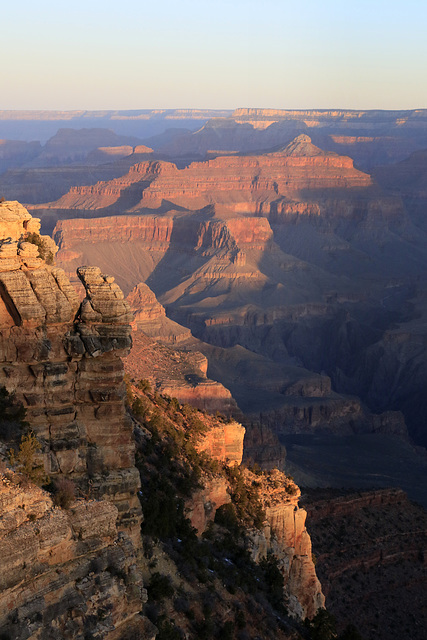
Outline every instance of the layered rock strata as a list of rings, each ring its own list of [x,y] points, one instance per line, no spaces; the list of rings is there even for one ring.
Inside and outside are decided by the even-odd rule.
[[[257,561],[271,552],[276,558],[285,582],[285,595],[290,613],[301,618],[312,618],[319,608],[323,607],[325,601],[312,558],[311,540],[305,526],[307,512],[298,506],[300,490],[284,473],[274,469],[268,476],[257,476],[246,470],[246,480],[258,488],[261,502],[266,514],[266,520],[263,531],[252,533],[252,558]]]
[[[243,444],[245,429],[241,424],[231,420],[231,421],[218,424],[209,430],[198,446],[198,450],[207,452],[210,456],[216,460],[224,462],[230,465],[241,465],[243,454]]]
[[[122,211],[137,211],[143,209],[158,209],[165,202],[195,210],[214,204],[223,205],[235,212],[255,214],[268,214],[272,206],[294,200],[296,195],[303,189],[314,191],[318,190],[366,188],[373,184],[370,176],[355,169],[351,158],[324,151],[315,146],[307,135],[300,135],[286,147],[276,152],[250,156],[222,156],[203,162],[194,162],[184,169],[178,169],[174,163],[159,161],[145,161],[133,165],[127,174],[117,179],[88,186],[74,187],[56,202],[38,206],[45,209],[80,209],[93,210],[116,206]]]
[[[45,640],[52,638],[71,638],[96,637],[112,640],[127,637],[126,633],[149,640],[155,638],[155,628],[139,615],[142,603],[148,599],[136,566],[135,549],[127,536],[116,529],[117,508],[109,501],[76,501],[66,510],[54,506],[49,495],[34,485],[22,485],[18,476],[9,471],[0,474],[0,549],[1,565],[0,588],[0,629],[3,637]]]
[[[141,515],[136,492],[139,485],[139,476],[134,464],[134,447],[131,424],[126,419],[123,400],[124,389],[122,357],[129,352],[132,314],[123,294],[112,277],[102,275],[99,268],[81,267],[77,273],[85,288],[86,296],[80,306],[76,293],[62,270],[45,264],[19,237],[39,224],[18,203],[2,203],[0,207],[0,219],[5,221],[9,241],[3,242],[0,253],[0,363],[0,383],[22,403],[27,411],[27,418],[42,446],[42,458],[46,473],[52,476],[59,473],[65,474],[75,480],[86,494],[96,498],[107,497],[118,506],[120,526],[137,533]],[[11,207],[17,220],[13,231],[8,225]]]
[[[164,344],[165,337],[163,332],[153,340],[138,329],[132,333],[133,346],[130,354],[124,360],[125,371],[131,380],[147,380],[153,388],[164,395],[177,398],[182,404],[189,404],[201,410],[213,413],[218,412],[227,416],[234,416],[240,419],[241,413],[229,390],[220,383],[210,379],[206,376],[208,365],[207,358],[197,351],[187,351],[185,345],[181,348],[173,348],[168,343]]]
[[[164,307],[157,300],[155,295],[147,285],[141,282],[134,288],[126,298],[134,313],[134,321],[137,329],[142,331],[146,335],[162,342],[176,344],[187,341],[191,336],[190,330],[167,318]]]

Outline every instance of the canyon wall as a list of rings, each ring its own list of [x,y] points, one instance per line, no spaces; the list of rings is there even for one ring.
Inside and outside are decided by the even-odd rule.
[[[354,168],[352,158],[323,151],[314,145],[308,136],[300,135],[281,151],[253,156],[222,156],[203,162],[193,162],[186,168],[178,169],[175,164],[162,161],[141,162],[132,166],[128,173],[119,178],[89,186],[74,187],[58,201],[37,207],[47,209],[96,210],[116,206],[123,212],[159,208],[166,202],[193,210],[214,204],[225,206],[232,211],[244,213],[268,213],[272,202],[285,201],[302,190],[345,189],[365,188],[373,185],[370,176]]]
[[[13,473],[2,462],[0,482],[0,544],[2,559],[0,603],[0,627],[2,632],[21,638],[82,637],[89,633],[111,640],[137,637],[152,640],[157,629],[140,615],[146,594],[137,561],[140,545],[141,507],[137,496],[140,480],[136,467],[132,423],[125,413],[122,357],[130,351],[132,313],[113,277],[102,275],[97,267],[81,267],[78,272],[86,294],[81,304],[74,289],[62,270],[48,264],[40,256],[38,246],[26,240],[28,233],[37,234],[40,224],[18,202],[2,202],[0,206],[0,227],[3,238],[0,247],[0,383],[26,410],[26,420],[41,447],[33,456],[47,477],[69,483],[66,509],[55,506],[50,495],[34,485],[24,476]],[[19,445],[21,434],[16,425],[2,434],[9,444]]]
[[[319,608],[323,607],[325,602],[320,582],[317,577],[313,561],[310,537],[305,527],[306,511],[298,505],[301,490],[283,473],[276,469],[267,475],[257,476],[249,471],[245,471],[246,479],[257,487],[267,517],[262,532],[252,532],[252,556],[256,561],[270,553],[275,556],[284,579],[285,596],[290,613],[303,618],[312,618]]]
[[[65,510],[53,505],[51,496],[33,484],[22,484],[22,479],[8,469],[0,474],[0,549],[1,559],[0,600],[0,629],[4,637],[49,640],[53,638],[84,638],[89,633],[106,640],[115,640],[134,637],[154,640],[157,629],[145,618],[141,617],[141,608],[147,597],[139,571],[136,567],[137,559],[136,551],[127,535],[118,531],[116,523],[118,514],[117,508],[110,501],[76,500]]]
[[[129,323],[133,318],[129,307],[113,278],[105,276],[97,268],[81,267],[79,274],[87,294],[80,307],[76,293],[61,269],[47,265],[38,255],[37,246],[20,240],[20,235],[38,225],[18,203],[1,203],[0,216],[8,226],[11,214],[16,218],[14,225],[22,228],[8,227],[9,242],[4,242],[0,248],[0,308],[1,328],[0,353],[1,359],[0,382],[27,409],[27,419],[41,443],[44,468],[49,476],[59,473],[69,475],[92,497],[107,497],[118,505],[121,525],[137,534],[141,515],[136,493],[139,483],[138,473],[134,465],[134,447],[131,425],[125,415],[123,400],[124,389],[122,356],[129,352],[131,341]]]

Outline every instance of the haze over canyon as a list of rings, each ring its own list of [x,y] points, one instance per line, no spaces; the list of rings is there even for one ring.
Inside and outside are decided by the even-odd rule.
[[[10,468],[2,471],[6,517],[0,538],[13,551],[0,596],[0,627],[9,637],[36,638],[50,638],[44,628],[52,623],[62,638],[81,638],[89,615],[91,638],[167,638],[167,619],[189,637],[213,637],[231,627],[229,638],[307,637],[298,620],[313,618],[324,605],[337,616],[337,634],[357,621],[363,638],[422,638],[427,611],[419,595],[425,587],[427,480],[427,111],[234,109],[42,112],[0,111],[0,232],[0,278],[2,338],[2,386],[27,408],[26,419],[40,442],[40,463],[54,482],[61,475],[77,484],[80,501],[62,510],[35,484],[25,500]],[[246,548],[257,582],[267,587],[251,600],[252,580],[243,572],[243,550],[226,545],[226,526],[236,539],[246,530]],[[19,437],[9,427],[3,429],[3,460],[9,445],[19,447]],[[220,569],[228,562],[215,554],[227,547],[234,577]],[[157,503],[178,514],[176,522],[165,521]],[[351,591],[360,608],[360,621],[352,620]],[[281,577],[280,603],[272,593],[277,571]],[[170,577],[170,595],[165,581],[154,588],[156,572]],[[183,523],[186,516],[199,537],[197,545]],[[192,589],[206,595],[190,607]],[[72,614],[65,603],[70,592],[76,593]],[[191,563],[183,541],[198,550]],[[36,529],[46,531],[46,543],[38,545]],[[208,595],[210,581],[215,579],[216,600]],[[359,527],[365,531],[357,543],[351,532]],[[30,535],[31,551],[18,549]],[[271,626],[262,628],[263,606]],[[414,618],[403,615],[399,597]],[[242,459],[250,466],[237,472]],[[165,593],[153,600],[156,587]]]

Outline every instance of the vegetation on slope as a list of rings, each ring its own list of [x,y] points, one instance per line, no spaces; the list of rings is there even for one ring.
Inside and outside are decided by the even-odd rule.
[[[208,430],[220,420],[152,391],[144,380],[135,385],[128,383],[127,401],[134,420],[137,448],[137,464],[141,477],[141,501],[144,517],[142,528],[148,601],[144,612],[159,629],[158,640],[178,640],[182,638],[245,640],[251,638],[273,639],[322,638],[321,628],[330,627],[332,618],[328,617],[328,625],[314,621],[313,626],[302,625],[287,615],[283,591],[283,578],[274,555],[269,555],[258,564],[253,561],[248,549],[249,531],[262,527],[265,518],[257,486],[246,482],[244,470],[236,466],[228,467],[197,451],[197,445]],[[217,509],[215,519],[200,538],[186,516],[192,494],[213,478],[227,480],[231,502]],[[257,469],[259,475],[267,474]]]

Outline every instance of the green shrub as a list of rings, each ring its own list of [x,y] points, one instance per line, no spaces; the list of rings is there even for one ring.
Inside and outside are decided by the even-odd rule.
[[[145,393],[151,393],[151,385],[148,379],[142,379],[140,380],[139,380],[137,384],[136,383],[137,388]]]
[[[335,640],[337,637],[335,617],[325,609],[319,609],[315,616],[310,621],[306,621],[306,626],[308,627],[310,640]]]
[[[260,529],[263,525],[266,516],[259,498],[259,490],[257,486],[249,485],[246,482],[241,468],[235,466],[226,468],[226,472],[231,486],[231,497],[232,501],[235,506],[238,519],[247,526]]]
[[[221,506],[216,510],[215,517],[215,522],[220,525],[225,527],[231,532],[237,531],[240,527],[239,521],[237,516],[235,504],[229,503]]]
[[[39,256],[44,260],[47,264],[52,265],[54,261],[54,256],[53,252],[49,248],[48,243],[37,233],[33,232],[28,234],[25,238],[25,241],[33,244],[38,247]]]
[[[179,629],[175,625],[174,623],[168,620],[162,620],[157,623],[158,631],[156,636],[156,640],[182,640],[182,635]]]
[[[38,465],[36,459],[37,453],[41,450],[41,446],[34,433],[30,430],[26,435],[22,436],[18,451],[11,449],[9,451],[9,461],[14,470],[23,475],[25,479],[39,485],[45,484],[48,479],[42,465]]]
[[[261,560],[260,567],[264,574],[264,578],[267,588],[267,597],[271,604],[279,610],[281,610],[283,606],[284,590],[284,578],[278,567],[278,563],[277,559],[273,554],[269,553],[265,559]]]
[[[161,601],[166,598],[171,598],[174,594],[174,589],[168,576],[160,574],[159,572],[155,572],[151,577],[150,581],[147,588],[147,592],[149,600]]]
[[[132,401],[131,406],[132,412],[136,418],[140,419],[144,418],[147,412],[147,408],[142,399],[138,397],[137,397]]]

